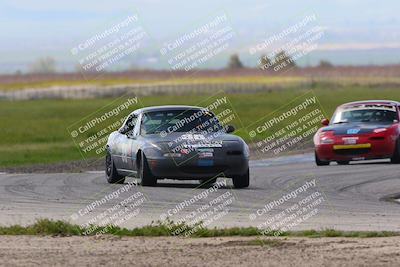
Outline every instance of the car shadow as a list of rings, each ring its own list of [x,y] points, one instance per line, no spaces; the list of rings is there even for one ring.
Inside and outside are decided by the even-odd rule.
[[[154,187],[167,188],[179,188],[200,189],[204,189],[211,188],[211,187],[216,184],[209,184],[203,183],[201,184],[195,180],[183,180],[163,179],[159,179],[156,186]],[[219,184],[218,189],[233,189],[233,186],[231,182],[227,178],[225,185],[220,185]],[[217,180],[217,182],[222,181],[223,181],[223,178]],[[137,182],[136,178],[131,178],[136,182]],[[126,184],[129,181],[125,181]],[[140,183],[139,186],[141,186]]]
[[[160,181],[157,183],[157,187],[166,188],[182,188],[201,189],[207,189],[212,187],[214,185],[212,184],[206,184],[192,183],[188,183],[170,182],[160,182]],[[219,186],[218,189],[232,189],[232,187],[228,186]]]
[[[350,162],[349,166],[350,165],[396,165],[394,164],[389,161],[380,161],[378,162],[374,161],[370,162],[366,161],[365,162],[361,161],[357,162]],[[337,166],[343,166],[345,165],[334,164]]]
[[[190,188],[194,189],[195,188],[200,187],[200,184],[194,184],[196,183],[191,184],[187,183],[179,183],[161,182],[157,182],[157,187],[174,188]]]

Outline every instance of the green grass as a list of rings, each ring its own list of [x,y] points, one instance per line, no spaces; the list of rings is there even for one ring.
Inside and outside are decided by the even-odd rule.
[[[88,229],[62,221],[56,221],[45,219],[40,219],[34,224],[27,226],[14,225],[10,226],[0,226],[0,235],[34,235],[73,236],[94,235],[104,229],[104,227],[97,228],[96,231],[85,234]],[[151,237],[158,236],[171,236],[174,230],[182,226],[182,224],[176,224],[170,220],[163,223],[159,222],[146,226],[130,229],[115,227],[110,227],[105,233],[117,236],[147,236]],[[282,232],[279,236],[296,237],[311,237],[315,238],[322,237],[348,237],[359,238],[382,237],[399,236],[400,232],[394,232],[384,231],[378,232],[370,231],[372,232],[354,231],[350,232],[329,229],[320,231],[313,230],[305,231],[294,231]],[[213,237],[236,236],[262,236],[257,228],[253,227],[234,227],[232,228],[201,228],[193,233],[190,237]],[[280,244],[274,242],[265,244],[265,240],[256,239],[248,241],[248,245],[260,245],[275,246]],[[267,236],[275,236],[276,232],[272,231]],[[186,229],[192,229],[188,225]]]
[[[326,230],[319,231],[313,230],[309,230],[296,232],[296,236],[300,236],[317,238],[320,237],[357,237],[362,238],[383,237],[398,236],[400,233],[396,232],[384,231],[340,231],[332,229],[324,229]]]
[[[0,112],[1,116],[0,125],[0,167],[24,165],[39,163],[49,163],[83,159],[67,131],[67,127],[113,101],[113,99],[91,99],[89,100],[39,100],[10,102],[6,101],[0,101]],[[286,89],[254,94],[228,94],[229,99],[245,127],[291,101],[295,97],[303,94],[308,90],[299,88],[295,86],[290,86]],[[329,86],[323,83],[313,83],[313,88],[328,116],[331,116],[336,106],[345,102],[364,99],[387,99],[400,100],[400,88],[382,88],[376,89],[369,86]],[[145,106],[169,104],[176,104],[197,105],[209,97],[208,95],[192,95],[182,96],[165,95],[161,96],[152,96],[140,98],[140,102]],[[241,135],[248,141],[246,135]]]

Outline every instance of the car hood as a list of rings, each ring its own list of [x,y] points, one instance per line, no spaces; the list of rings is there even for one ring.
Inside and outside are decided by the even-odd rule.
[[[333,124],[323,128],[322,131],[333,131],[335,136],[336,135],[348,135],[361,134],[365,134],[372,133],[375,129],[382,128],[386,128],[391,126],[393,124],[389,123],[365,123],[359,122],[361,123],[353,123]]]

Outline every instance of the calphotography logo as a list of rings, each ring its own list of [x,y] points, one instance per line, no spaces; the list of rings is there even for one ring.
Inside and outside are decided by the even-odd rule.
[[[206,66],[226,52],[230,48],[231,44],[235,39],[236,33],[234,29],[231,25],[227,13],[220,13],[206,19],[206,21],[198,25],[178,36],[165,42],[160,49],[161,56],[166,60],[172,71],[177,71],[181,70],[186,72],[193,71]]]
[[[107,141],[111,133],[118,130],[122,125],[129,113],[142,106],[140,105],[138,97],[134,97],[126,95],[116,100],[69,126],[67,129],[74,142],[80,151],[83,158],[86,159],[95,157],[98,158],[105,155]]]
[[[86,77],[92,77],[94,73],[95,78],[99,77],[104,71],[114,69],[119,67],[125,63],[127,59],[132,57],[142,49],[144,49],[145,43],[148,41],[149,37],[147,33],[139,22],[139,18],[137,14],[131,14],[123,18],[119,19],[117,22],[105,29],[96,33],[80,43],[73,47],[70,51],[73,56],[78,59],[80,72]]]
[[[303,17],[297,22],[278,33],[274,34],[261,42],[254,45],[249,48],[249,55],[261,55],[258,61],[259,68],[264,71],[273,71],[278,72],[287,71],[297,66],[296,62],[309,55],[313,51],[317,49],[319,44],[325,33],[325,27],[318,25],[317,14],[308,14]]]
[[[137,188],[137,183],[127,183],[122,187],[114,191],[105,194],[99,199],[97,199],[83,207],[79,209],[69,217],[76,223],[79,223],[84,235],[100,235],[108,233],[111,230],[125,225],[128,223],[132,223],[139,215],[144,204],[150,200]]]
[[[231,208],[236,201],[235,194],[228,188],[226,179],[222,179],[214,183],[210,188],[194,193],[191,197],[187,198],[161,213],[159,217],[163,223],[169,230],[172,235],[176,236],[189,237],[208,227],[215,224],[224,219],[229,215]]]
[[[325,118],[323,110],[314,92],[312,91],[296,98],[292,101],[247,127],[246,128],[247,134],[254,142],[257,152],[261,155],[265,155],[276,156],[300,149],[312,141],[314,135],[320,127],[321,120]]]
[[[224,143],[228,129],[234,125],[239,129],[243,128],[240,119],[225,93],[219,92],[212,96],[205,99],[197,104],[195,109],[191,109],[179,112],[173,118],[174,123],[168,123],[157,127],[166,129],[160,131],[160,136],[165,142],[164,147],[168,150],[170,158],[178,166],[182,166],[194,160],[198,160],[198,165],[206,165],[213,166],[215,158],[224,151]],[[203,149],[207,149],[206,153]]]
[[[279,236],[290,230],[299,228],[298,227],[303,223],[311,219],[319,214],[322,205],[326,200],[325,194],[318,189],[316,179],[309,180],[306,180],[305,183],[296,187],[292,190],[286,190],[286,193],[268,202],[262,207],[249,214],[249,220],[258,222],[258,228],[263,235],[272,235]]]

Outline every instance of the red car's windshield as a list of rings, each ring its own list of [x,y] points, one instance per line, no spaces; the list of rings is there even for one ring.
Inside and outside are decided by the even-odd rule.
[[[345,107],[340,109],[336,111],[332,121],[333,124],[346,123],[360,122],[371,123],[392,123],[398,121],[398,117],[397,110],[396,106],[382,105],[364,105],[360,106]]]

